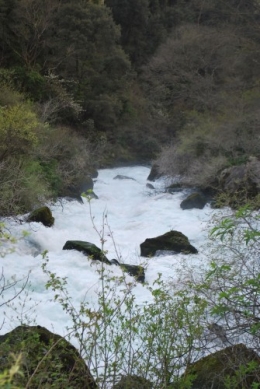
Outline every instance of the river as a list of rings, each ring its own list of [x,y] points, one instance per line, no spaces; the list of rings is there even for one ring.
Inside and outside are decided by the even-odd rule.
[[[40,324],[61,335],[66,333],[66,327],[71,324],[70,319],[58,304],[53,301],[53,292],[45,288],[47,277],[42,270],[43,257],[41,253],[47,249],[48,269],[61,277],[66,277],[68,291],[76,305],[85,298],[95,305],[97,300],[96,294],[100,284],[100,280],[96,264],[79,252],[61,250],[67,240],[84,240],[101,246],[100,237],[103,233],[108,259],[116,258],[125,263],[145,266],[145,280],[151,287],[160,272],[164,280],[170,279],[172,283],[178,283],[180,269],[187,266],[196,270],[202,265],[205,258],[205,246],[207,242],[208,224],[212,217],[213,211],[208,204],[203,210],[194,209],[182,211],[180,204],[186,192],[165,193],[164,188],[167,183],[163,178],[153,183],[155,189],[151,189],[146,186],[150,168],[141,166],[100,170],[94,186],[94,192],[99,197],[88,202],[85,198],[83,204],[76,201],[64,201],[49,205],[55,218],[55,225],[49,229],[38,223],[20,222],[27,217],[23,214],[15,220],[11,218],[4,221],[9,232],[18,239],[13,252],[7,252],[0,260],[5,280],[18,280],[30,273],[29,282],[21,296],[9,304],[0,306],[0,315],[4,320],[0,333],[9,331],[21,323]],[[170,230],[177,230],[185,234],[199,251],[198,255],[163,255],[147,259],[140,257],[140,244],[147,238],[156,237]],[[150,291],[138,282],[134,289],[137,301],[141,304],[151,299]],[[114,264],[110,268],[115,275],[121,275],[121,269]],[[11,288],[5,292],[4,299],[11,298],[15,290]],[[123,175],[133,179],[114,179],[118,175]],[[131,281],[131,275],[126,278]],[[26,236],[22,238],[24,231]]]

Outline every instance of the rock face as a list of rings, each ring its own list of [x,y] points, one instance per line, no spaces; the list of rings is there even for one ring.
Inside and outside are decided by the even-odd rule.
[[[67,241],[64,246],[62,250],[76,250],[82,252],[93,259],[94,260],[98,260],[104,263],[109,264],[110,264],[110,262],[106,257],[102,251],[101,249],[100,249],[95,245],[91,243],[84,241]]]
[[[223,170],[218,178],[220,189],[232,195],[235,194],[239,200],[245,201],[253,198],[260,193],[260,162],[256,157],[251,157],[247,163],[242,165],[236,166],[231,167]]]
[[[11,354],[22,354],[22,363],[20,367],[22,371],[23,375],[15,375],[14,382],[15,386],[33,389],[44,388],[63,389],[67,388],[76,389],[96,389],[97,386],[88,368],[76,349],[66,340],[60,336],[49,331],[43,327],[39,326],[20,326],[12,331],[0,337],[0,361],[1,359],[0,373],[11,367],[13,362]]]
[[[186,199],[185,199],[181,202],[180,207],[184,210],[192,209],[195,208],[199,209],[203,209],[207,202],[207,199],[200,193],[198,192],[190,194]]]
[[[170,231],[160,236],[153,238],[149,238],[144,241],[140,246],[141,250],[141,256],[147,257],[154,256],[157,250],[167,250],[172,251],[177,253],[190,254],[194,254],[198,253],[197,249],[191,245],[188,239],[185,235],[178,231]]]
[[[119,382],[115,385],[114,385],[112,389],[151,389],[153,388],[153,384],[145,378],[134,375],[129,375],[127,376],[123,376]]]
[[[249,349],[243,344],[237,344],[216,352],[205,357],[193,364],[187,369],[185,374],[194,374],[195,378],[190,387],[192,389],[226,389],[225,381],[229,376],[234,379],[236,384],[231,387],[238,389],[252,388],[253,382],[260,383],[260,358],[253,350]],[[247,371],[243,374],[239,373],[239,369],[244,368],[250,363],[255,362],[255,368],[251,371]]]
[[[41,223],[45,226],[47,227],[51,227],[54,223],[54,217],[53,217],[50,209],[46,206],[39,208],[31,212],[27,219],[28,222],[37,222]]]

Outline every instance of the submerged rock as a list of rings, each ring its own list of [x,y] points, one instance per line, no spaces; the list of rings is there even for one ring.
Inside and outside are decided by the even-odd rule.
[[[170,185],[166,187],[166,192],[169,193],[173,194],[176,193],[183,191],[184,188],[182,187],[181,183],[177,182],[178,183],[173,183]]]
[[[114,264],[121,267],[121,269],[129,274],[129,275],[134,276],[137,281],[143,283],[145,282],[145,270],[142,266],[138,265],[135,265],[123,264],[118,261],[119,260],[113,259],[111,260],[111,264]]]
[[[0,336],[0,358],[1,364],[0,369],[0,373],[9,368],[13,365],[12,353],[16,355],[21,354],[22,360],[20,367],[22,374],[15,374],[12,384],[16,386],[33,389],[44,388],[54,388],[58,389],[62,388],[81,389],[96,389],[97,385],[83,359],[74,346],[69,343],[65,338],[51,332],[45,328],[40,326],[20,326],[5,335]]]
[[[127,180],[132,180],[136,181],[134,178],[123,175],[118,175],[116,176],[112,179]]]
[[[126,376],[122,376],[119,382],[115,385],[114,385],[112,389],[151,389],[153,388],[153,384],[151,382],[144,378],[139,376],[133,375],[128,375]]]
[[[252,388],[253,383],[260,383],[260,358],[253,350],[248,348],[243,344],[238,344],[226,348],[209,355],[199,360],[187,368],[185,375],[194,375],[195,377],[190,387],[192,389],[224,389],[228,386],[225,385],[227,379],[231,378],[235,384],[233,387],[237,389],[248,388]],[[253,369],[245,369],[250,363],[253,367],[252,362],[256,365]]]
[[[55,220],[49,207],[45,206],[44,207],[38,208],[31,212],[27,219],[28,222],[37,222],[41,223],[45,226],[47,227],[51,227],[54,223]]]
[[[149,238],[144,241],[140,246],[141,250],[141,256],[148,257],[155,256],[158,250],[163,250],[172,251],[177,253],[190,254],[194,254],[198,253],[197,249],[191,245],[188,239],[185,235],[178,231],[170,231],[160,236],[153,238]]]
[[[110,262],[106,257],[102,250],[100,249],[95,245],[89,242],[83,241],[67,241],[64,246],[62,250],[76,250],[82,252],[94,260],[98,260],[104,263],[109,264],[110,264]]]
[[[190,194],[188,197],[181,202],[180,207],[184,210],[192,209],[195,208],[199,209],[203,209],[207,202],[207,200],[205,197],[205,196],[198,192],[197,192]]]

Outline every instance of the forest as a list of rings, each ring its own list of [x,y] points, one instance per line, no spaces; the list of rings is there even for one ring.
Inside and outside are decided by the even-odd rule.
[[[259,122],[260,30],[259,25],[260,5],[257,0],[210,1],[196,0],[74,0],[0,0],[1,29],[0,34],[0,184],[1,189],[0,212],[4,216],[28,211],[38,202],[65,195],[73,182],[82,180],[82,171],[91,173],[99,167],[150,162],[157,159],[164,173],[172,175],[183,174],[193,183],[207,187],[212,185],[211,177],[224,168],[246,162],[250,156],[259,156]]]

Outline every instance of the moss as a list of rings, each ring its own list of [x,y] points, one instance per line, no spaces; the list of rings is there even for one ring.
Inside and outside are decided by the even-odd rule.
[[[51,227],[54,223],[54,217],[53,217],[50,209],[46,206],[43,207],[39,208],[38,208],[32,212],[31,213],[27,219],[28,222],[40,222],[44,225],[48,227]]]
[[[5,335],[0,337],[0,359],[1,363],[0,372],[11,367],[13,361],[11,357],[12,354],[22,354],[22,362],[20,369],[23,374],[16,376],[14,384],[20,387],[25,387],[29,389],[36,389],[40,388],[45,389],[49,388],[58,389],[76,389],[80,388],[85,389],[95,389],[97,386],[92,377],[88,368],[76,349],[72,345],[59,335],[54,334],[43,327],[39,326],[21,326]]]

